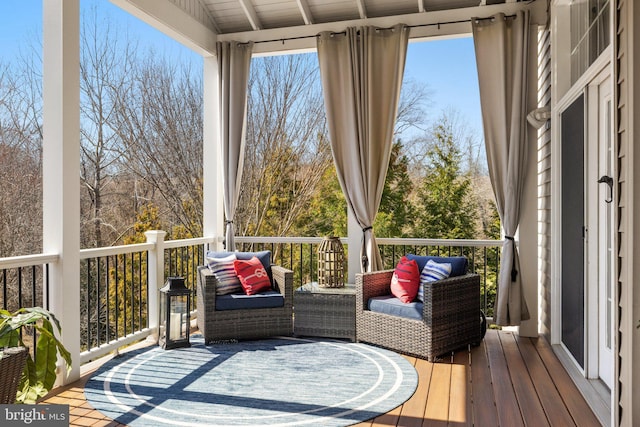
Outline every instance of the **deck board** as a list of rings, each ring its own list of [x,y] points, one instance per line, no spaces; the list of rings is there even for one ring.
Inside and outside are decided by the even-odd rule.
[[[513,333],[499,335],[505,356],[516,398],[521,411],[523,420],[526,425],[532,427],[542,427],[549,426],[549,423],[530,375],[515,340]]]
[[[545,365],[559,392],[564,403],[571,415],[576,425],[581,427],[586,426],[599,426],[601,425],[564,368],[553,352],[548,343],[544,339],[539,339],[534,341],[534,345]]]
[[[472,405],[470,359],[468,352],[460,351],[455,354],[451,369],[451,383],[449,403],[449,407],[448,426],[454,427],[472,426]]]
[[[427,397],[426,408],[424,415],[423,427],[447,427],[448,423],[450,401],[451,383],[451,358],[448,357],[438,363],[433,364],[432,374],[429,393]]]
[[[361,427],[388,427],[392,426],[413,427],[441,426],[458,427],[474,426],[479,427],[542,425],[539,421],[544,420],[551,426],[577,426],[581,427],[600,426],[595,416],[544,338],[520,338],[510,332],[489,330],[483,342],[478,346],[456,352],[453,358],[449,357],[433,363],[420,359],[405,356],[407,360],[415,366],[418,377],[418,385],[412,397],[400,406],[371,420],[355,425]],[[65,403],[70,405],[70,426],[99,425],[119,426],[90,407],[84,398],[83,390],[89,374],[76,383],[54,390],[43,403]]]
[[[496,400],[494,396],[489,363],[487,358],[486,343],[484,340],[479,346],[471,350],[472,413],[475,426],[497,426],[498,424],[496,405]],[[491,335],[491,330],[487,332]]]
[[[487,353],[495,398],[495,402],[499,404],[497,412],[498,416],[499,425],[503,426],[516,427],[524,426],[524,424],[514,389],[504,353],[498,334],[488,333],[485,338]]]
[[[409,427],[421,427],[423,421],[426,408],[427,398],[430,392],[431,382],[432,378],[433,364],[421,359],[416,359],[415,367],[418,374],[419,381],[418,386],[413,396],[402,405],[401,415],[396,426]]]
[[[571,426],[576,426],[567,408],[564,404],[561,396],[543,362],[533,344],[531,338],[517,337],[516,341],[523,359],[538,395],[545,412],[548,420],[554,420],[554,425]]]

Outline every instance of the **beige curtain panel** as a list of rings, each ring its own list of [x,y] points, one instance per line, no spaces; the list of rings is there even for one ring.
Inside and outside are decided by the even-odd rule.
[[[529,313],[523,294],[518,253],[514,238],[520,219],[520,205],[526,168],[527,137],[526,104],[527,61],[529,48],[529,11],[520,11],[513,17],[507,17],[503,14],[496,15],[490,19],[473,19],[472,24],[478,73],[486,150],[490,178],[496,198],[497,207],[505,234],[505,241],[503,245],[494,318],[498,325],[519,325],[521,321],[529,319]]]
[[[218,42],[216,46],[219,75],[219,106],[223,172],[224,210],[226,221],[226,235],[225,246],[227,250],[234,251],[235,246],[234,236],[235,232],[233,223],[239,196],[243,169],[246,123],[247,90],[253,44],[249,43],[227,42]]]
[[[348,28],[345,33],[321,33],[318,38],[317,47],[324,98],[333,156],[340,184],[351,210],[363,231],[363,244],[361,250],[361,272],[380,270],[383,266],[372,226],[381,201],[392,145],[392,139],[405,63],[409,31],[405,25],[399,24],[388,30],[369,27]]]

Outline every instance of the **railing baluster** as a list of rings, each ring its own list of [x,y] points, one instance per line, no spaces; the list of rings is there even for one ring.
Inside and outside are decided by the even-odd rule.
[[[23,301],[22,280],[22,269],[20,266],[17,270],[18,277],[17,281],[18,285],[18,308],[23,307]]]
[[[45,294],[47,299],[46,300],[45,308],[48,310],[50,309],[50,302],[49,298],[50,294],[49,283],[49,266],[48,262],[45,266],[46,275],[46,279],[43,284],[43,289],[46,289]]]
[[[139,329],[143,329],[142,315],[143,311],[142,310],[142,252],[138,252],[139,265],[138,272],[139,270],[138,279],[138,285],[139,303],[138,307],[139,313],[138,322]]]
[[[106,290],[107,300],[106,309],[107,313],[106,318],[106,340],[107,344],[110,340],[111,330],[110,305],[110,292],[109,269],[109,255],[105,259],[105,278]]]
[[[115,327],[114,331],[116,338],[119,334],[119,303],[120,297],[119,299],[118,266],[118,258],[119,257],[115,256],[115,284],[114,282],[115,290],[115,303],[114,307]]]
[[[8,310],[8,295],[7,274],[7,269],[3,269],[3,308],[4,310]]]
[[[87,259],[86,262],[87,286],[85,294],[86,296],[85,306],[86,316],[86,349],[90,349],[92,345],[91,336],[91,323],[90,319],[91,313],[91,272],[90,268],[91,264],[91,259]]]
[[[147,286],[145,286],[146,294],[146,308],[147,314],[146,319],[146,323],[145,327],[149,327],[149,286],[148,282],[149,272],[149,253],[147,252],[145,253],[146,261],[146,268]]]
[[[123,320],[122,324],[123,330],[123,335],[126,336],[127,334],[127,321],[128,319],[126,306],[127,300],[127,293],[126,270],[126,257],[122,257],[123,261],[122,273],[123,277],[122,288],[123,296],[122,294],[123,308]],[[116,278],[118,274],[118,269],[116,269]],[[120,280],[116,279],[116,284],[118,284]],[[116,255],[116,261],[120,258]],[[118,309],[119,311],[119,307],[117,305]]]
[[[314,281],[313,279],[313,275],[314,271],[312,270],[315,270],[316,275],[316,279],[315,281],[318,281],[317,273],[317,269],[314,269],[313,266],[313,245],[311,242],[310,247],[310,275],[309,273],[310,281],[312,282]]]
[[[100,287],[101,283],[100,267],[101,259],[99,256],[96,260],[96,347],[100,346],[101,342],[101,308],[100,310],[101,304],[101,291]]]
[[[34,306],[40,306],[37,302],[37,298],[36,279],[36,267],[32,265],[31,269],[32,285],[32,291],[31,289],[32,295],[32,301],[31,305]]]
[[[135,326],[135,293],[134,270],[134,253],[130,253],[130,268],[131,278],[130,282],[131,290],[131,299],[130,303],[131,311],[131,323],[130,325],[132,333],[136,331]],[[126,272],[125,274],[125,284],[126,282]],[[126,255],[123,256],[126,257]]]

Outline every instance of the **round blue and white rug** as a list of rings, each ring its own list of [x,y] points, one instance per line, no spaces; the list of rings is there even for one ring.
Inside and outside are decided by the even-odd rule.
[[[114,420],[135,427],[156,426],[345,426],[370,419],[394,409],[412,396],[417,385],[417,373],[409,361],[394,352],[360,343],[292,338],[283,338],[204,345],[202,338],[191,338],[192,347],[169,350],[153,347],[127,353],[103,365],[85,385],[85,394],[88,402],[97,410]]]

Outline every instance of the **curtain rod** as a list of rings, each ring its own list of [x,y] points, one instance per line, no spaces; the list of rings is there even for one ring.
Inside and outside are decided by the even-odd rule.
[[[494,20],[496,16],[488,16],[490,17],[478,18],[473,18],[461,20],[449,21],[434,23],[425,24],[407,25],[407,28],[413,28],[424,27],[437,26],[439,30],[441,26],[445,25],[458,24],[476,21]],[[305,39],[311,38],[315,38],[319,37],[319,34],[313,35],[291,37],[267,40],[262,40],[253,42],[254,44],[280,42],[285,43],[285,41]],[[340,34],[346,34],[345,30],[338,32],[332,32],[331,34],[339,35]],[[517,15],[505,15],[505,19],[515,18]],[[388,30],[394,27],[388,27],[386,28],[377,28],[383,30]],[[248,44],[246,43],[240,43],[243,44]]]

